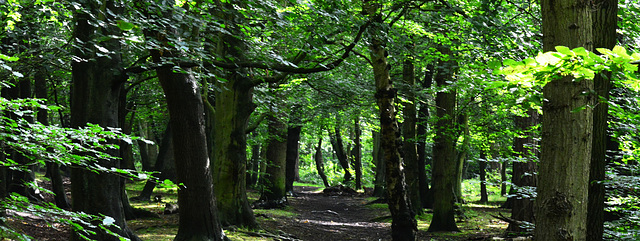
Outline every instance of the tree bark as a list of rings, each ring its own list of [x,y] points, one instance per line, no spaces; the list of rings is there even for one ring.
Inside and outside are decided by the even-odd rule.
[[[54,194],[54,198],[56,206],[63,209],[70,209],[71,205],[67,197],[63,182],[62,176],[60,172],[60,166],[58,163],[46,162],[47,172],[52,184],[52,191]],[[35,89],[35,98],[46,99],[48,98],[47,83],[46,79],[44,77],[44,73],[38,72],[35,77],[34,81]],[[37,121],[46,126],[49,125],[48,115],[48,111],[44,109],[40,109],[37,113]]]
[[[537,154],[536,144],[533,133],[530,129],[538,123],[538,115],[537,110],[529,109],[526,117],[516,117],[516,127],[521,133],[520,137],[515,138],[513,151],[517,158],[513,163],[513,169],[512,182],[516,191],[512,193],[516,196],[512,199],[512,219],[532,223],[535,221],[534,214],[534,199],[529,193],[523,193],[520,189],[528,190],[537,186],[537,180],[536,176],[537,168],[536,162],[534,161]],[[515,223],[510,223],[506,231],[517,233],[527,231]]]
[[[244,69],[237,69],[224,71],[225,81],[216,81],[217,90],[215,102],[214,128],[213,165],[213,178],[221,221],[225,226],[232,225],[254,228],[258,227],[254,214],[249,205],[246,194],[246,149],[247,143],[246,132],[249,118],[256,106],[253,102],[253,91],[255,83],[249,77],[249,73]],[[244,53],[246,49],[245,41],[237,37],[244,35],[236,24],[245,20],[239,18],[242,14],[238,13],[230,2],[215,1],[219,8],[215,13],[219,18],[229,22],[226,29],[229,33],[218,32],[216,47],[217,45],[216,55],[228,62],[241,61],[245,60]]]
[[[275,116],[278,114],[273,114],[268,117],[268,131],[269,133],[266,157],[267,164],[265,183],[264,181],[263,190],[260,199],[261,201],[274,202],[281,204],[286,203],[286,192],[285,188],[286,170],[285,171],[286,165],[287,141],[286,143],[287,130],[285,122],[281,119],[281,116]]]
[[[423,102],[418,110],[417,135],[417,141],[418,167],[418,175],[420,192],[421,204],[423,208],[433,208],[433,197],[429,187],[426,169],[427,162],[426,141],[428,126],[429,110],[429,106]],[[433,81],[434,65],[429,64],[425,73],[425,77],[422,81],[421,85],[423,89],[430,89]]]
[[[407,195],[407,188],[402,157],[399,152],[401,140],[399,140],[398,126],[394,101],[397,94],[394,88],[389,74],[390,66],[387,61],[387,52],[385,48],[385,40],[377,34],[386,31],[382,28],[383,22],[382,17],[379,12],[381,8],[380,4],[374,1],[364,0],[363,11],[374,24],[370,30],[372,34],[369,46],[370,54],[370,59],[373,66],[373,71],[376,88],[376,98],[379,111],[382,155],[386,166],[386,176],[387,200],[392,218],[392,240],[415,240],[415,234],[417,230],[417,225],[414,214],[411,209],[411,203]]]
[[[347,155],[345,151],[343,141],[339,127],[339,123],[337,123],[335,128],[333,134],[330,134],[331,143],[336,155],[340,165],[343,169],[345,174],[344,175],[343,183],[347,184],[351,181],[352,177],[349,168],[349,163],[347,159]]]
[[[488,203],[488,197],[486,181],[486,172],[487,164],[486,155],[483,153],[481,153],[481,157],[479,161],[480,177],[480,191],[481,197],[479,201],[480,203],[484,204]]]
[[[375,169],[374,171],[375,175],[373,196],[378,197],[386,197],[386,170],[384,161],[383,156],[383,151],[380,145],[380,132],[374,130],[372,134],[373,138],[373,149],[372,153],[373,157],[373,161],[375,164]]]
[[[456,202],[460,203],[464,203],[462,196],[462,184],[467,156],[469,151],[470,145],[469,117],[467,113],[458,115],[458,119],[457,123],[462,129],[464,139],[456,156],[455,186]]]
[[[297,164],[299,160],[299,144],[302,127],[301,125],[295,124],[290,122],[287,128],[287,134],[286,141],[287,139],[286,152],[286,192],[293,192],[293,186],[295,179],[296,170]]]
[[[136,200],[150,201],[151,197],[156,186],[158,181],[162,181],[166,179],[170,179],[163,171],[164,167],[167,162],[174,162],[173,154],[173,150],[171,126],[167,125],[163,136],[160,145],[160,151],[157,156],[153,170],[160,173],[152,175],[152,179],[147,180],[144,187],[139,196],[133,198]],[[155,178],[158,180],[151,180]]]
[[[329,187],[331,185],[329,185],[327,177],[324,170],[323,158],[322,151],[322,137],[323,136],[319,135],[318,146],[317,146],[315,151],[314,158],[316,166],[317,171],[322,180],[325,187]]]
[[[593,111],[593,122],[592,149],[589,178],[589,189],[587,219],[587,240],[591,241],[602,240],[604,229],[605,189],[604,185],[607,144],[609,138],[607,134],[608,124],[608,105],[611,73],[605,73],[600,75],[596,75],[594,79],[594,88],[597,95],[598,101]],[[595,8],[592,13],[592,31],[594,48],[604,48],[611,49],[615,46],[617,41],[616,37],[618,4],[618,0],[599,0],[594,3]]]
[[[455,212],[454,208],[455,198],[454,186],[456,182],[455,178],[456,169],[455,136],[457,136],[455,128],[456,91],[453,89],[438,92],[436,96],[436,112],[437,120],[435,128],[436,134],[434,140],[432,178],[432,186],[434,198],[433,218],[428,230],[429,232],[446,231],[459,231],[455,221]],[[456,63],[451,60],[441,60],[435,79],[439,87],[447,88],[453,80],[453,73]],[[440,47],[441,53],[450,56],[452,53],[450,49],[446,47]]]
[[[406,102],[403,103],[403,113],[404,121],[402,124],[402,133],[404,140],[402,144],[403,157],[406,168],[407,192],[412,205],[412,211],[417,215],[423,214],[421,202],[419,179],[419,169],[425,166],[420,167],[418,164],[418,156],[416,142],[417,138],[416,127],[417,120],[416,107],[415,103],[416,101],[414,90],[415,80],[415,68],[410,56],[409,55],[403,64],[403,80],[407,87],[405,92]]]
[[[355,184],[356,190],[362,189],[362,155],[361,134],[361,130],[359,121],[359,117],[356,117],[354,121],[354,134],[355,134],[353,151],[353,166],[355,173]]]
[[[543,104],[541,153],[536,203],[536,228],[534,234],[537,240],[586,240],[586,234],[589,170],[592,146],[593,114],[591,107],[576,111],[585,106],[593,105],[594,96],[583,94],[590,92],[593,88],[593,82],[588,80],[575,81],[572,76],[560,76],[543,86],[543,96],[545,100]],[[591,17],[592,9],[591,3],[587,1],[565,0],[542,0],[543,42],[544,51],[553,51],[556,46],[562,45],[570,48],[583,47],[588,50],[592,50],[592,21]]]
[[[97,35],[107,36],[118,35],[121,31],[116,27],[115,22],[111,15],[105,15],[104,8],[113,13],[120,13],[122,9],[110,1],[93,1],[84,5],[86,11],[76,11],[74,16],[76,23],[74,33],[77,47],[73,49],[77,60],[72,63],[71,114],[71,127],[78,128],[90,123],[99,125],[103,127],[118,127],[118,107],[120,91],[123,86],[123,81],[120,52],[120,44],[117,38],[100,42],[100,46],[110,51],[107,56],[97,57],[95,43]],[[103,215],[111,217],[120,228],[111,230],[115,233],[134,240],[140,240],[127,227],[121,202],[120,177],[106,173],[97,173],[76,167],[71,170],[72,207],[74,211],[97,215]],[[119,240],[101,229],[96,229],[94,235],[90,235],[89,239],[100,240]],[[97,160],[98,165],[108,168],[120,168],[119,160]],[[76,231],[71,234],[71,240],[81,240]],[[99,25],[94,23],[96,17],[109,24]],[[118,150],[107,150],[108,154],[118,157]]]

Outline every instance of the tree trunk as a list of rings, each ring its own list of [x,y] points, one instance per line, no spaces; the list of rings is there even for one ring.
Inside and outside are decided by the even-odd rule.
[[[56,206],[63,209],[70,209],[71,205],[67,197],[62,178],[60,171],[60,166],[58,163],[48,162],[46,164],[47,170],[47,174],[51,180],[52,186],[52,191],[54,194],[54,198]],[[48,99],[47,82],[44,77],[44,73],[38,72],[35,77],[35,94],[36,98],[44,99]],[[48,111],[44,109],[40,109],[37,113],[37,121],[46,126],[49,125],[48,115]]]
[[[290,123],[287,129],[287,134],[286,141],[287,139],[286,148],[286,192],[293,192],[293,184],[295,180],[296,169],[299,158],[299,145],[300,137],[302,126],[297,124]]]
[[[122,9],[115,6],[113,2],[107,1],[95,1],[83,5],[86,11],[77,11],[74,16],[76,22],[74,34],[78,47],[74,48],[74,54],[78,59],[87,61],[72,61],[71,114],[71,126],[75,128],[82,127],[89,123],[96,124],[105,127],[118,127],[118,104],[124,77],[121,72],[120,43],[116,37],[99,43],[101,47],[109,50],[110,54],[106,56],[97,57],[95,45],[96,32],[106,36],[117,35],[121,32],[116,26],[115,21],[111,15],[104,15],[102,8],[114,13],[120,13]],[[71,183],[73,206],[74,211],[97,215],[110,216],[121,229],[110,230],[122,236],[135,240],[140,240],[127,227],[121,202],[120,177],[116,175],[105,173],[96,173],[76,166],[71,173]],[[101,229],[94,229],[95,234],[89,236],[90,239],[99,240],[119,240]],[[119,160],[97,160],[98,164],[106,168],[120,168]],[[94,23],[97,17],[110,24],[99,25]],[[81,240],[77,232],[73,232],[70,240]],[[108,150],[109,155],[118,156],[118,150]]]
[[[170,158],[174,155],[173,150],[172,138],[173,134],[171,132],[171,125],[167,125],[163,136],[160,145],[160,151],[157,156],[153,170],[154,171],[159,173],[152,175],[152,179],[147,180],[144,187],[139,196],[133,198],[135,199],[133,200],[150,201],[153,191],[156,186],[158,181],[162,181],[169,178],[163,171],[164,167],[167,162],[174,162],[173,158]],[[157,178],[157,180],[152,180],[153,178]]]
[[[486,155],[483,153],[481,153],[481,157],[479,161],[480,177],[480,191],[481,197],[479,203],[484,204],[488,203],[488,197],[486,181],[486,172],[487,164]]]
[[[455,201],[456,165],[456,159],[455,146],[457,133],[455,133],[455,117],[456,95],[455,89],[442,91],[437,93],[436,98],[436,110],[437,120],[435,128],[436,132],[433,151],[432,186],[434,198],[433,218],[428,230],[429,232],[446,231],[460,231],[456,225],[454,205]],[[443,88],[447,88],[453,80],[453,73],[456,63],[452,60],[441,60],[435,79],[438,86]],[[452,53],[448,47],[441,47],[441,53],[450,56]]]
[[[407,195],[407,188],[403,164],[403,160],[400,154],[398,126],[396,116],[394,100],[397,94],[394,88],[389,74],[390,66],[387,61],[387,52],[385,48],[385,42],[382,37],[374,33],[380,33],[384,31],[381,27],[383,23],[382,17],[379,13],[381,6],[376,2],[364,0],[363,11],[374,23],[370,30],[372,34],[369,46],[370,54],[370,59],[373,66],[373,71],[376,88],[376,92],[375,96],[379,110],[382,155],[386,166],[386,183],[388,204],[392,218],[392,240],[415,240],[415,234],[417,230],[417,224],[413,213],[411,209],[411,203]]]
[[[537,186],[537,181],[536,177],[537,167],[535,160],[537,153],[535,148],[536,144],[533,133],[530,129],[536,125],[538,121],[538,115],[537,110],[529,109],[526,117],[516,117],[516,127],[521,133],[520,137],[515,138],[513,151],[517,158],[513,163],[513,170],[512,181],[513,185],[512,189],[516,189],[512,203],[512,219],[522,221],[533,223],[535,219],[534,216],[534,198],[529,194],[523,193],[520,189],[528,190]],[[517,233],[526,231],[518,225],[514,223],[510,223],[506,231]]]
[[[247,183],[246,185],[249,187],[256,185],[258,180],[258,174],[260,170],[259,168],[260,162],[260,145],[259,143],[255,143],[251,145],[251,154],[252,152],[251,160],[248,165],[249,170],[247,173],[246,181]]]
[[[415,70],[414,65],[410,57],[407,57],[403,64],[403,80],[407,87],[405,95],[406,101],[403,105],[403,113],[404,121],[402,124],[402,133],[404,140],[402,145],[403,157],[406,168],[407,192],[412,205],[412,211],[417,215],[423,214],[421,202],[419,179],[419,169],[425,166],[418,166],[418,155],[416,147],[416,142],[417,136],[416,129],[417,117],[415,104],[416,100],[414,91],[415,77]]]
[[[287,142],[286,143],[287,130],[286,125],[278,114],[275,114],[268,117],[268,133],[269,133],[266,157],[267,167],[266,172],[266,176],[260,200],[282,204],[286,203],[285,178],[286,180],[286,164]]]
[[[322,180],[325,187],[329,187],[330,186],[328,182],[327,177],[324,171],[323,157],[322,152],[322,135],[319,135],[318,146],[317,146],[315,151],[314,158],[317,170],[318,173]]]
[[[588,210],[587,215],[587,240],[591,241],[602,240],[604,228],[605,190],[603,182],[605,179],[605,174],[606,154],[608,137],[607,133],[608,125],[607,121],[608,115],[608,103],[605,101],[599,101],[594,109],[593,120],[592,150],[590,167],[589,180]],[[616,37],[618,4],[618,0],[599,0],[596,4],[592,14],[593,25],[592,30],[594,44],[594,48],[604,48],[611,49],[615,46],[617,41]],[[594,88],[599,100],[608,100],[611,86],[610,81],[611,73],[605,73],[604,76],[600,75],[596,75],[594,79]]]
[[[469,118],[468,113],[458,115],[458,125],[462,127],[463,135],[463,141],[459,150],[456,156],[456,160],[455,183],[454,187],[455,187],[456,202],[460,203],[464,203],[462,192],[462,183],[464,174],[466,159],[469,151],[470,145]]]
[[[501,196],[506,196],[507,194],[507,177],[506,173],[508,162],[508,158],[507,160],[506,158],[502,160],[501,165],[500,173],[501,175]]]
[[[225,226],[232,225],[254,228],[258,227],[254,214],[249,205],[246,194],[246,149],[247,143],[246,132],[249,118],[256,106],[253,102],[253,89],[255,84],[245,69],[237,69],[224,71],[225,81],[216,81],[218,91],[215,95],[214,136],[213,156],[213,178],[221,221]],[[215,53],[227,62],[244,61],[245,41],[237,37],[244,36],[236,23],[244,21],[241,16],[230,2],[215,1],[219,8],[214,12],[219,18],[229,22],[226,29],[229,33],[218,33],[216,46],[219,46]]]
[[[193,76],[189,74],[173,72],[172,67],[168,66],[157,69],[158,77],[165,93],[170,116],[169,124],[171,129],[174,149],[174,158],[177,169],[177,180],[181,185],[178,190],[178,204],[180,208],[178,232],[174,240],[224,240],[224,235],[218,217],[207,150],[206,135],[204,128],[204,109],[197,82]],[[155,61],[159,63],[161,55],[159,51],[151,51]]]
[[[373,131],[372,135],[373,137],[373,149],[372,153],[373,157],[373,161],[375,164],[375,169],[374,171],[375,175],[373,196],[378,197],[386,197],[386,170],[384,161],[383,156],[383,151],[380,145],[380,133],[377,131]]]
[[[544,101],[543,105],[541,154],[536,202],[536,225],[535,234],[536,240],[585,240],[587,231],[586,224],[588,196],[589,166],[592,147],[593,113],[591,108],[581,108],[585,106],[592,106],[596,97],[589,95],[583,95],[593,89],[593,82],[587,80],[577,81],[571,76],[561,76],[544,85],[543,92]],[[592,50],[592,25],[591,14],[593,10],[590,2],[570,0],[542,0],[543,42],[544,51],[553,51],[555,46],[562,45],[570,48],[583,47],[588,50]]]
[[[353,157],[353,166],[355,173],[355,184],[356,190],[362,189],[362,153],[361,136],[361,132],[359,120],[359,117],[356,117],[354,121],[354,132],[355,136],[354,140]]]
[[[417,141],[418,167],[418,175],[420,190],[421,206],[424,208],[433,208],[433,198],[432,193],[429,188],[427,177],[426,168],[427,163],[426,140],[428,127],[429,109],[429,105],[422,103],[418,111],[417,134]],[[429,89],[431,88],[434,70],[434,66],[430,64],[427,67],[427,71],[425,72],[425,76],[421,84],[423,89]]]
[[[343,169],[345,174],[344,175],[343,183],[347,184],[352,180],[352,176],[349,170],[349,163],[347,159],[347,155],[345,151],[343,142],[339,126],[338,127],[339,123],[336,123],[335,132],[332,134],[330,134],[331,143],[336,155],[340,165]]]

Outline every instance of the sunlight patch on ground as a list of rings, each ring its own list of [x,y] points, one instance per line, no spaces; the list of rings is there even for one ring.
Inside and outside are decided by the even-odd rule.
[[[328,221],[316,220],[305,219],[303,220],[297,220],[301,223],[307,223],[326,226],[352,227],[379,228],[384,228],[389,226],[388,224],[373,222],[347,222],[349,223],[343,222]]]

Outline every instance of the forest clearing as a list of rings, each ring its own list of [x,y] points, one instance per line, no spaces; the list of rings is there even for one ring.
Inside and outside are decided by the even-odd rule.
[[[561,241],[640,240],[640,69],[640,2],[636,0],[357,0],[0,0],[0,159],[0,240],[201,241],[248,240],[518,240]]]

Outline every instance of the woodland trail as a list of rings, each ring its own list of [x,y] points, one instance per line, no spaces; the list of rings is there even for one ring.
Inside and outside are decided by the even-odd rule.
[[[299,187],[294,187],[294,196],[289,198],[289,204],[298,215],[294,217],[282,217],[277,220],[267,220],[262,223],[263,228],[276,233],[280,231],[292,235],[298,239],[307,241],[348,240],[391,240],[390,231],[390,223],[378,222],[371,220],[380,217],[389,216],[388,210],[367,207],[365,197],[358,195],[349,195],[327,194],[317,191],[318,187],[311,187],[301,186]]]

